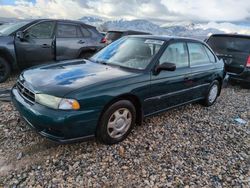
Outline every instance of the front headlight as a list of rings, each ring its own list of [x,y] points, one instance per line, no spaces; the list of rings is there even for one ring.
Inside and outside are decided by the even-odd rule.
[[[80,108],[80,106],[77,100],[73,99],[69,99],[61,98],[45,94],[35,94],[35,101],[38,103],[43,105],[54,109],[69,110],[79,110]]]

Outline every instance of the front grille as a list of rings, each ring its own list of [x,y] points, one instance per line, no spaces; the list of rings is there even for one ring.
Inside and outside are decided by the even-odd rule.
[[[19,81],[18,80],[16,85],[19,93],[19,94],[26,99],[33,103],[35,102],[35,96],[34,92],[33,92],[28,88],[25,86]]]

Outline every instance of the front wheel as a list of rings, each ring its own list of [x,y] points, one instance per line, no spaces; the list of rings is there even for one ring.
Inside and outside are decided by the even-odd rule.
[[[212,105],[216,102],[217,98],[219,95],[221,87],[219,82],[216,79],[210,86],[208,91],[206,95],[206,97],[203,103],[204,105],[208,107]]]
[[[115,144],[124,140],[128,135],[131,131],[133,126],[135,125],[136,115],[136,110],[134,106],[130,101],[126,100],[123,100],[116,102],[107,108],[105,112],[103,114],[100,120],[99,124],[97,128],[97,139],[101,142],[105,144]]]
[[[9,78],[11,71],[11,69],[9,63],[4,59],[0,57],[0,83],[1,83],[5,81]]]

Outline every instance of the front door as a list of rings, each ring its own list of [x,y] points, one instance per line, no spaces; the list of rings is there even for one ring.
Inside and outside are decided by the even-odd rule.
[[[54,36],[55,21],[44,21],[35,24],[30,27],[26,30],[24,32],[24,39],[15,38],[15,45],[17,57],[17,60],[20,68],[22,68],[37,65],[55,60]]]
[[[163,111],[169,108],[182,104],[191,100],[191,95],[188,90],[192,87],[192,82],[190,82],[191,78],[190,79],[191,72],[189,67],[189,63],[187,46],[185,42],[175,42],[168,45],[168,46],[162,55],[159,60],[159,64],[166,63],[174,63],[177,67],[175,71],[171,72],[172,71],[162,71],[156,75],[152,74],[151,79],[151,98],[147,99],[151,107],[149,111],[144,113],[152,114],[151,113]]]

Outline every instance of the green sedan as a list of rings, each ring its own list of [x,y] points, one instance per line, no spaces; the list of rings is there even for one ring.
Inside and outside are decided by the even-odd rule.
[[[221,86],[225,75],[223,62],[218,59],[211,49],[205,43],[193,39],[161,36],[128,36],[116,41],[100,51],[89,59],[65,61],[52,65],[45,65],[28,69],[21,74],[12,90],[12,101],[26,122],[41,135],[59,143],[68,143],[95,137],[104,144],[115,144],[125,139],[129,134],[134,126],[141,124],[143,118],[183,105],[199,101],[206,106],[214,104],[221,91]]]

